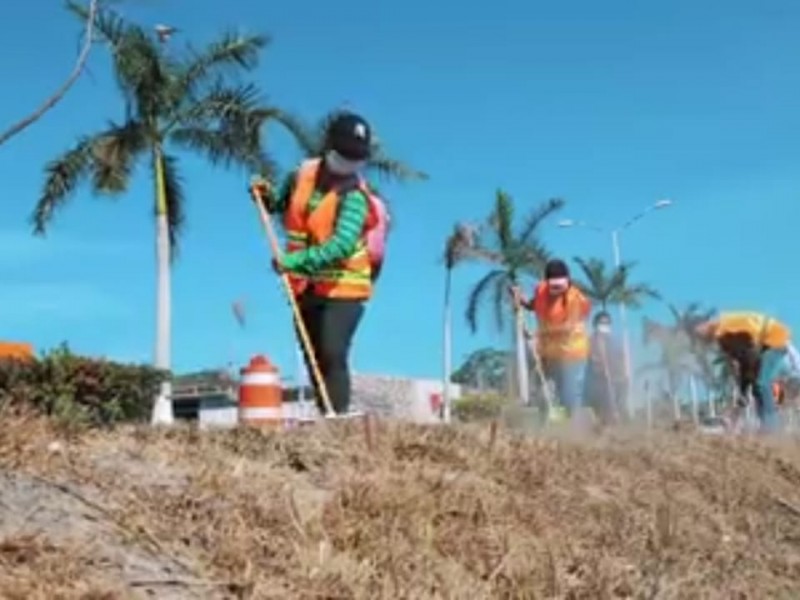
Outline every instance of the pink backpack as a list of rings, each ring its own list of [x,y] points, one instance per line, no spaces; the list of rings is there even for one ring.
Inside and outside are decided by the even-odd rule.
[[[374,282],[381,272],[385,256],[388,233],[391,219],[384,200],[373,190],[365,180],[361,179],[359,183],[360,187],[367,197],[369,204],[368,222],[370,223],[366,233],[366,243],[372,269],[372,278]]]

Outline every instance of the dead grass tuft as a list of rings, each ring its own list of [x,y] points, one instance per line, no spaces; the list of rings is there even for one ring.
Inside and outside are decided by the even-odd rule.
[[[443,428],[380,423],[369,448],[360,423],[335,423],[285,434],[245,431],[202,433],[185,427],[171,430],[130,429],[65,438],[38,418],[19,419],[0,430],[0,465],[56,482],[67,482],[102,505],[101,518],[114,525],[122,551],[145,548],[171,570],[170,597],[299,598],[610,598],[791,597],[800,578],[800,451],[795,443],[706,437],[680,432],[661,432],[649,437],[633,432],[611,432],[589,439],[513,436],[501,430],[492,435],[488,427]],[[26,573],[39,586],[27,598],[47,590],[52,599],[66,579],[51,569],[38,568]],[[53,554],[40,549],[40,561]],[[17,568],[17,585],[26,580]],[[138,586],[128,577],[128,591]]]
[[[27,534],[0,539],[0,597],[9,600],[65,600],[70,599],[93,600],[116,600],[125,598],[107,577],[97,575],[96,567],[78,548],[55,545],[44,536]]]

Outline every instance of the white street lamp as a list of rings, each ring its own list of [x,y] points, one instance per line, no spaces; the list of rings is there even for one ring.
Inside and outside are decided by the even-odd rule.
[[[578,221],[570,219],[565,219],[558,222],[558,226],[562,228],[581,227],[610,235],[612,248],[613,259],[615,268],[619,269],[622,264],[619,236],[621,232],[629,228],[651,212],[671,207],[674,201],[668,199],[662,199],[648,206],[616,228],[610,229],[582,221]],[[623,350],[628,387],[626,397],[627,409],[629,416],[633,416],[630,388],[632,380],[631,371],[630,346],[626,312],[624,304],[619,304],[620,320],[623,333]]]

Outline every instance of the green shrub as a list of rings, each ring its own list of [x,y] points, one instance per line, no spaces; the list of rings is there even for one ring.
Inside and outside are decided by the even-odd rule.
[[[504,407],[509,404],[509,400],[502,395],[490,392],[484,393],[473,393],[467,394],[458,399],[453,402],[453,414],[456,419],[462,422],[472,422],[496,419],[500,417]]]
[[[55,350],[45,353],[35,361],[0,360],[0,407],[30,409],[53,417],[62,422],[73,425],[108,425],[125,421],[144,421],[148,419],[160,383],[169,377],[169,373],[145,365],[125,364],[72,354],[65,344]]]

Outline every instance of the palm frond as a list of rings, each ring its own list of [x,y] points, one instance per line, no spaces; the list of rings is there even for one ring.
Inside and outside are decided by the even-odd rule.
[[[191,106],[176,125],[179,128],[168,131],[170,141],[184,148],[203,154],[214,165],[239,166],[269,177],[275,174],[276,165],[264,149],[260,129],[261,120],[258,105],[260,97],[258,89],[251,85],[229,86],[217,84],[206,95]]]
[[[273,122],[278,124],[289,133],[305,157],[313,157],[321,155],[321,146],[318,132],[308,125],[299,117],[291,113],[275,107],[261,107],[253,110],[253,115],[259,122],[260,126],[268,125]]]
[[[616,304],[621,304],[634,309],[641,308],[644,300],[647,299],[659,300],[661,296],[659,292],[649,285],[644,283],[623,287],[619,287],[611,294],[611,298]]]
[[[251,173],[255,172],[266,176],[270,176],[275,164],[260,148],[247,144],[241,144],[241,140],[236,131],[224,128],[212,129],[201,127],[186,126],[173,131],[169,139],[171,143],[184,149],[201,154],[213,165],[228,168],[235,166],[245,169]]]
[[[159,51],[155,42],[140,26],[128,22],[108,6],[103,6],[96,11],[94,28],[102,40],[109,44],[112,57],[114,76],[126,102],[128,116],[136,112],[140,116],[153,114],[151,103],[157,99],[154,93],[163,79],[159,66]],[[87,7],[74,0],[67,0],[67,9],[84,21],[89,15]],[[162,94],[157,94],[159,100]]]
[[[167,215],[170,243],[172,249],[171,256],[172,261],[176,259],[179,251],[179,239],[185,223],[185,198],[183,190],[183,182],[178,169],[178,162],[176,157],[164,153],[163,158],[165,193],[167,205]]]
[[[250,71],[258,65],[258,61],[261,50],[269,44],[270,40],[268,36],[259,34],[246,36],[230,31],[223,33],[219,39],[211,43],[199,52],[191,48],[189,50],[189,57],[178,66],[179,74],[177,85],[180,94],[192,94],[198,85],[206,84],[210,79],[226,73],[233,68],[244,71]]]
[[[495,195],[495,200],[493,209],[488,219],[489,228],[494,232],[498,248],[504,255],[514,244],[513,227],[514,211],[514,204],[511,196],[499,188]]]
[[[124,37],[129,26],[123,18],[107,6],[100,6],[95,13],[95,19],[94,28],[102,37],[106,41],[113,47],[117,46]],[[77,16],[80,20],[85,22],[90,16],[89,6],[75,0],[67,0],[66,5],[67,10]]]
[[[511,245],[501,254],[501,258],[498,262],[503,265],[507,271],[511,280],[516,284],[520,276],[525,275],[535,278],[540,278],[544,271],[545,266],[549,257],[549,253],[545,247],[537,242],[533,242],[526,244],[521,244],[516,238]]]
[[[142,124],[136,121],[128,121],[120,125],[112,123],[106,131],[95,137],[92,147],[92,184],[95,191],[108,194],[118,194],[127,190],[137,159],[147,147],[146,132]]]
[[[499,269],[495,269],[486,274],[471,290],[467,300],[467,306],[465,315],[468,325],[473,333],[477,331],[478,313],[483,303],[487,301],[488,295],[493,286],[499,278],[504,278],[505,272]]]
[[[218,81],[201,97],[190,104],[184,111],[177,115],[176,122],[183,124],[189,123],[193,124],[225,121],[236,125],[245,124],[252,127],[256,132],[262,121],[259,105],[261,94],[258,88],[250,83],[235,85],[228,85],[223,81]]]
[[[79,184],[91,173],[92,163],[92,152],[93,138],[86,137],[79,140],[75,146],[57,158],[47,163],[45,167],[45,181],[42,191],[31,216],[31,220],[35,234],[43,235],[55,212],[67,202]]]
[[[610,284],[606,272],[606,266],[603,260],[595,258],[584,259],[580,257],[574,257],[573,260],[578,266],[582,274],[586,281],[576,281],[579,287],[594,300],[598,301],[604,304],[607,303],[610,293]]]
[[[476,237],[476,228],[465,223],[458,223],[454,226],[452,234],[447,239],[445,243],[444,256],[444,261],[446,269],[451,270],[459,262],[467,257],[475,245]]]
[[[565,200],[560,198],[552,198],[533,209],[526,219],[520,230],[518,238],[521,242],[526,243],[533,235],[537,233],[543,222],[562,209],[565,204]]]
[[[132,26],[119,45],[114,55],[114,70],[115,76],[129,106],[128,110],[147,123],[155,124],[158,118],[179,104],[180,98],[175,94],[167,59],[161,56],[161,50],[156,41],[144,31]]]
[[[414,169],[403,162],[386,156],[382,149],[373,153],[367,164],[367,169],[384,179],[402,182],[417,181],[427,180],[430,177],[425,173]]]
[[[625,262],[615,267],[611,271],[608,283],[609,290],[616,291],[624,289],[628,283],[628,278],[632,270],[636,266],[636,262]]]
[[[519,275],[526,275],[540,280],[544,275],[545,268],[548,261],[552,258],[552,254],[546,246],[538,240],[534,239],[530,239],[525,243],[518,244],[511,254],[511,259],[509,263],[512,267],[512,278],[516,281]]]
[[[129,23],[106,5],[95,12],[95,29],[110,46],[113,59],[114,75],[127,103],[129,112],[134,112],[140,117],[155,118],[161,105],[169,101],[172,95],[168,94],[170,75],[165,68],[171,63],[166,57],[162,56],[160,47],[154,36],[137,24]],[[82,19],[88,18],[87,8],[73,0],[68,0],[67,8]]]

